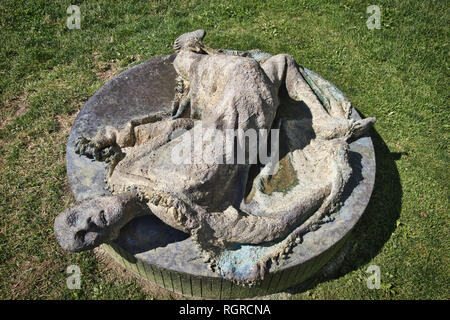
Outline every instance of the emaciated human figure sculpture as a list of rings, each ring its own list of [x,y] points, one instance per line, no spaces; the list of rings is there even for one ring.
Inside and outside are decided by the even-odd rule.
[[[282,54],[258,61],[250,57],[250,52],[237,52],[212,49],[203,44],[204,30],[198,30],[181,36],[173,43],[177,54],[173,64],[178,75],[176,92],[172,107],[172,114],[157,113],[135,120],[120,128],[104,127],[92,139],[79,137],[76,153],[110,163],[106,180],[112,195],[98,197],[80,202],[58,215],[55,221],[55,238],[66,251],[87,250],[115,239],[123,226],[136,217],[149,211],[170,226],[190,234],[213,265],[218,253],[231,244],[260,244],[289,237],[288,245],[257,262],[247,281],[259,280],[264,276],[267,261],[296,245],[303,234],[313,229],[324,217],[338,209],[344,188],[351,175],[351,168],[348,162],[348,140],[359,138],[376,119],[372,118],[356,121],[350,119],[351,107],[349,102],[343,104],[324,94],[319,98],[314,91],[314,83],[309,83],[303,68],[298,66],[291,56]],[[185,142],[185,135],[194,131],[198,126],[223,131],[227,129],[256,130],[276,128],[280,130],[280,160],[266,165],[246,163],[197,163],[191,153],[192,159],[185,164],[174,164],[171,158],[173,149]],[[193,143],[200,143],[203,150],[211,150],[213,158],[222,156],[227,160],[235,157],[233,148],[214,149],[215,137],[209,136]],[[302,105],[308,117],[294,118],[286,116],[297,112],[291,102]],[[272,166],[281,168],[273,175],[264,174]]]

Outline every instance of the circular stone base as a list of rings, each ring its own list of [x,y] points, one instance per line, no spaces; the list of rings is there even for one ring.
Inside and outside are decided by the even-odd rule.
[[[303,237],[303,242],[295,247],[289,257],[278,264],[272,264],[263,281],[252,287],[244,287],[224,279],[207,268],[207,264],[203,262],[201,254],[188,235],[172,228],[153,216],[143,216],[132,221],[123,228],[118,239],[103,247],[120,263],[128,269],[166,289],[188,296],[221,299],[242,298],[275,293],[301,283],[325,265],[342,246],[367,206],[373,187],[375,176],[375,159],[373,146],[370,137],[363,137],[350,144],[350,163],[354,172],[346,191],[344,204],[333,221],[323,224],[318,230],[310,232]],[[66,154],[69,183],[77,201],[99,195],[110,194],[105,188],[105,165],[74,154],[74,141],[81,135],[90,137],[95,135],[99,128],[106,125],[120,126],[134,118],[162,111],[169,111],[174,92],[176,74],[172,64],[175,54],[149,60],[125,71],[107,83],[92,96],[81,110],[73,125],[67,146]],[[334,85],[322,79],[313,72],[306,70],[311,78],[320,80],[320,89],[328,91],[338,99],[343,99],[343,95]],[[355,110],[351,116],[355,119],[361,119]],[[257,245],[251,250],[259,250]]]

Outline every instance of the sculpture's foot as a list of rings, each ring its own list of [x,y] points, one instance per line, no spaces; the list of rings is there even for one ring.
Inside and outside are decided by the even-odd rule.
[[[325,117],[327,118],[320,119],[313,122],[313,128],[317,137],[318,138],[326,140],[337,139],[350,140],[358,138],[366,133],[372,126],[377,119],[372,117],[356,121],[343,118]]]
[[[174,51],[178,52],[177,51],[181,50],[187,42],[191,39],[195,39],[201,41],[205,37],[206,33],[204,30],[200,29],[194,31],[183,34],[177,38],[174,42],[173,47]]]
[[[355,139],[360,137],[366,133],[374,124],[376,122],[376,118],[374,117],[370,117],[368,118],[362,119],[357,121],[352,124],[349,138],[351,139]]]

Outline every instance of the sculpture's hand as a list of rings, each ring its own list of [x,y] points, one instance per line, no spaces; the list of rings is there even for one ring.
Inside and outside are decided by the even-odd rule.
[[[78,137],[75,143],[75,153],[81,155],[85,156],[91,159],[93,159],[99,161],[100,159],[100,149],[92,140],[82,136]]]
[[[189,97],[182,99],[181,102],[180,102],[175,114],[172,117],[172,119],[175,119],[183,117],[190,104],[190,100]]]
[[[96,143],[89,139],[84,137],[79,137],[75,144],[75,154],[83,155],[91,159],[98,161],[103,161],[109,163],[112,157],[114,157],[118,153],[120,153],[120,149],[118,146],[114,145],[102,147]]]
[[[75,144],[75,154],[83,155],[91,159],[98,161],[104,162],[107,164],[108,170],[110,176],[118,162],[122,159],[124,155],[120,148],[117,144],[113,144],[108,146],[102,146],[85,137],[79,137]]]

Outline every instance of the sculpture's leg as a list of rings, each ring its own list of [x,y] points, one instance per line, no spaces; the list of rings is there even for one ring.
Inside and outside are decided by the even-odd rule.
[[[166,223],[179,230],[190,233],[196,236],[200,242],[217,244],[222,247],[224,243],[235,243],[258,244],[271,241],[287,235],[297,224],[297,219],[300,213],[296,212],[289,213],[285,219],[273,218],[248,214],[231,206],[223,211],[217,212],[206,212],[200,207],[187,201],[184,201],[179,197],[155,191],[150,198],[148,205],[152,212],[158,217]],[[318,203],[322,199],[316,199]]]
[[[359,135],[363,133],[375,122],[375,118],[370,118],[354,122],[356,121],[347,119],[346,113],[342,106],[334,98],[329,95],[323,95],[327,100],[327,104],[329,104],[330,112],[325,108],[304,77],[305,73],[303,69],[297,65],[292,56],[281,54],[268,59],[260,65],[277,88],[284,84],[290,97],[297,101],[302,101],[307,105],[312,117],[312,126],[318,137],[324,139],[341,138],[345,139]]]
[[[98,246],[103,243],[111,241],[117,238],[122,227],[136,217],[147,213],[144,206],[138,201],[138,197],[134,194],[130,193],[126,193],[115,196],[101,196],[79,202],[69,208],[58,215],[55,220],[54,229],[56,239],[62,248],[67,251],[77,252],[91,249]]]
[[[313,118],[324,118],[329,117],[329,115],[313,91],[298,70],[299,67],[295,61],[291,56],[284,54],[278,54],[268,59],[260,65],[278,89],[284,83],[290,97],[297,101],[302,101],[307,105],[311,112]]]

